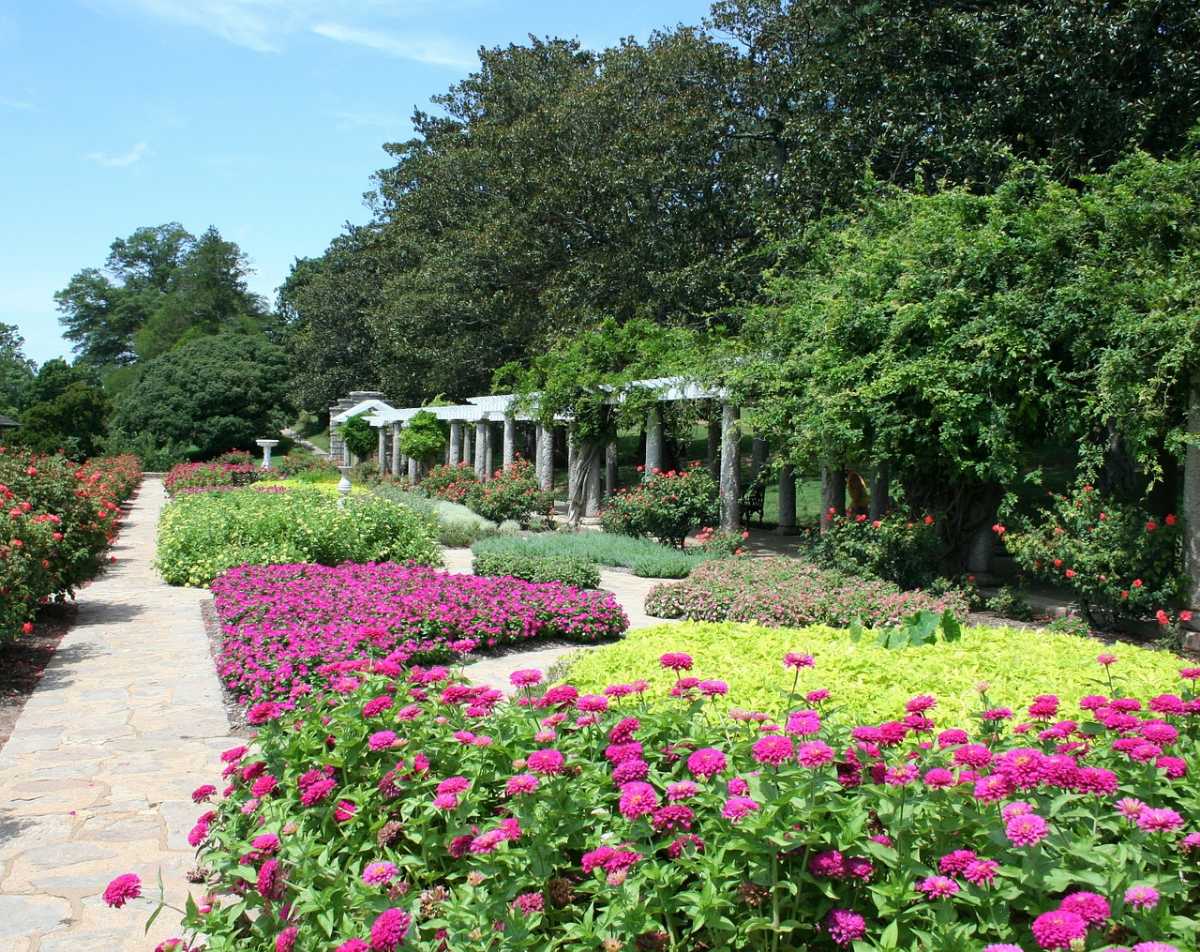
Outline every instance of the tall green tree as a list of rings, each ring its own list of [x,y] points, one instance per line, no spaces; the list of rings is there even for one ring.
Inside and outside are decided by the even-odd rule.
[[[0,323],[0,413],[10,416],[15,416],[21,406],[25,404],[29,388],[34,378],[36,364],[24,355],[24,340],[15,325]]]

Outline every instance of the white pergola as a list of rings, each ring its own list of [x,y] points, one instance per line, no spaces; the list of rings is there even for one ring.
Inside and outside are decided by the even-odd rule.
[[[400,450],[400,435],[404,426],[419,413],[428,413],[450,424],[449,442],[445,459],[452,466],[471,461],[478,479],[489,480],[493,471],[492,422],[502,423],[501,464],[507,469],[515,460],[518,422],[536,422],[535,457],[539,483],[548,492],[553,486],[553,446],[555,426],[541,424],[534,415],[517,409],[518,398],[512,394],[488,395],[468,398],[466,404],[396,408],[377,395],[362,393],[367,399],[341,401],[331,412],[331,430],[353,416],[365,415],[366,422],[379,430],[378,461],[380,469],[398,477],[405,470],[414,483],[421,475],[417,460],[405,459]],[[741,500],[738,409],[729,400],[726,392],[683,377],[665,377],[639,380],[612,394],[611,403],[623,403],[631,388],[655,390],[658,402],[713,400],[721,404],[721,419],[709,423],[709,457],[715,467],[719,459],[722,528],[741,527]],[[571,462],[578,450],[568,417],[555,417],[567,429],[569,512],[578,502],[581,516],[595,516],[601,504],[600,466],[590,467],[582,494],[573,483],[577,469]],[[665,454],[661,410],[656,406],[647,413],[645,472],[662,468]],[[780,475],[779,512],[780,532],[795,529],[795,478],[791,466],[783,466]],[[591,450],[602,452],[609,493],[615,491],[617,464],[615,443]],[[765,444],[755,441],[755,469],[765,463]],[[350,464],[348,451],[340,445],[344,465]]]

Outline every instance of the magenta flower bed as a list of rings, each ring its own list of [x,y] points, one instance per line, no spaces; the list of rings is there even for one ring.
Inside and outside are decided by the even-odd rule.
[[[345,688],[355,672],[371,669],[387,671],[408,663],[436,661],[480,649],[551,637],[586,643],[620,635],[629,621],[611,594],[582,590],[558,583],[531,583],[513,579],[449,574],[426,567],[383,563],[331,567],[303,564],[234,567],[215,580],[211,585],[224,636],[217,669],[222,679],[244,702],[290,700],[334,679],[334,688]]]

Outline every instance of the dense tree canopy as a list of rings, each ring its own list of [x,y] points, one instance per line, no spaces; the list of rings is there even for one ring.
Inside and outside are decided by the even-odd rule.
[[[0,414],[14,416],[24,404],[34,376],[35,364],[24,355],[24,340],[14,325],[0,323]]]

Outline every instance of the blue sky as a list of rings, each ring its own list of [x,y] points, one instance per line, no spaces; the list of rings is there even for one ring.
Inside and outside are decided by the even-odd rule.
[[[346,221],[364,221],[362,198],[371,173],[387,162],[380,144],[409,138],[411,111],[473,69],[476,48],[523,41],[528,34],[578,37],[587,46],[603,46],[629,34],[643,39],[653,28],[699,22],[708,10],[707,0],[575,2],[489,0],[6,0],[0,7],[0,322],[19,325],[29,356],[40,362],[69,352],[61,337],[52,295],[80,268],[102,265],[111,241],[142,226],[177,220],[195,234],[212,224],[242,247],[256,269],[251,288],[270,297],[296,257],[319,254]]]

